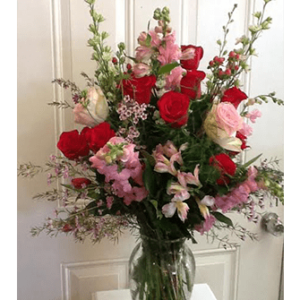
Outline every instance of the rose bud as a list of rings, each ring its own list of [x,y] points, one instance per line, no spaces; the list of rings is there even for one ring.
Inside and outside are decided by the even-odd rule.
[[[91,185],[91,181],[89,179],[85,178],[75,178],[71,180],[71,182],[72,186],[76,189],[81,189],[89,185],[90,183]]]

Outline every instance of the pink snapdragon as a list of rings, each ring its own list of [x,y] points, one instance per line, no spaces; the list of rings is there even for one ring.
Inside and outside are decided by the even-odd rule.
[[[181,51],[180,47],[176,44],[175,43],[175,32],[172,32],[174,33],[168,35],[164,38],[165,44],[166,45],[158,47],[159,54],[157,58],[158,61],[163,65],[169,64],[180,59],[181,55]]]
[[[138,63],[133,66],[133,72],[136,78],[137,76],[137,78],[145,76],[150,74],[150,66],[144,63]]]
[[[245,136],[249,136],[252,135],[253,131],[252,127],[246,123],[244,122],[242,125],[242,129],[239,130],[239,132]]]
[[[149,61],[149,60],[154,53],[154,51],[153,49],[146,46],[140,46],[136,48],[136,59],[138,62],[142,62],[142,61],[146,62]]]
[[[253,123],[257,122],[256,121],[256,117],[257,118],[261,117],[262,113],[257,109],[253,110],[253,111],[246,114],[246,117],[250,119],[249,120]]]
[[[139,160],[139,153],[134,151],[135,145],[126,143],[126,140],[120,137],[113,137],[108,141],[106,145],[97,152],[95,156],[91,157],[92,167],[96,168],[99,173],[105,176],[105,182],[111,182],[113,191],[118,197],[123,198],[124,203],[128,205],[133,201],[141,201],[149,194],[143,185],[142,173],[143,175],[143,168]],[[134,182],[134,186],[129,182],[130,178]]]
[[[165,89],[170,90],[175,90],[176,88],[180,87],[180,83],[183,76],[183,73],[186,71],[180,66],[179,66],[175,68],[170,72],[170,74],[166,76],[166,82]]]
[[[161,35],[156,32],[150,29],[149,33],[143,32],[141,32],[138,38],[138,41],[139,45],[136,49],[136,60],[139,62],[147,62],[150,60],[152,56],[157,50],[161,45],[162,42]],[[135,70],[135,74],[142,70],[139,68]],[[152,38],[148,39],[149,35]],[[145,72],[145,70],[142,71]],[[143,75],[138,75],[141,76]]]

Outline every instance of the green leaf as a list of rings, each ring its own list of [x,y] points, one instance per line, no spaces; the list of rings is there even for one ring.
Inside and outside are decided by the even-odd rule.
[[[226,217],[226,216],[219,212],[211,212],[212,215],[219,221],[228,225],[229,226],[233,227],[233,224],[230,218]]]
[[[161,67],[158,72],[158,75],[168,74],[175,68],[180,65],[178,62],[173,62],[175,63],[168,64]]]
[[[252,159],[243,165],[242,164],[242,168],[246,168],[245,169],[247,168],[253,163],[260,157],[263,155],[261,154],[257,156]]]
[[[155,175],[151,166],[151,165],[147,159],[146,163],[146,167],[143,173],[143,179],[145,187],[151,196],[152,195],[156,196],[156,184]]]
[[[161,212],[158,208],[158,202],[155,200],[150,200],[150,201],[154,207],[156,211],[157,217],[158,219],[162,219],[163,216]]]
[[[153,156],[148,153],[148,152],[144,150],[140,150],[140,153],[147,159],[151,166],[154,166],[155,164],[155,160]]]

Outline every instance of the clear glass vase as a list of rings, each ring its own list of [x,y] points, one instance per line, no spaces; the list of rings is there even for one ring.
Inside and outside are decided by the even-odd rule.
[[[185,239],[160,241],[143,236],[141,236],[141,240],[136,246],[132,252],[129,263],[129,275],[131,296],[133,300],[189,300],[192,292],[195,274],[195,260],[192,252],[185,243]]]

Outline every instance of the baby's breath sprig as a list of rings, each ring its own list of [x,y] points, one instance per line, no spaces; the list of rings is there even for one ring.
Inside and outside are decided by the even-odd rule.
[[[31,178],[35,176],[40,173],[44,172],[44,171],[43,167],[36,165],[35,165],[30,162],[28,163],[20,164],[20,165],[18,169],[18,176],[26,177],[30,177]]]

